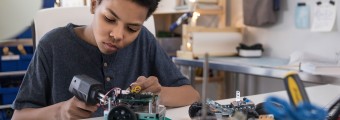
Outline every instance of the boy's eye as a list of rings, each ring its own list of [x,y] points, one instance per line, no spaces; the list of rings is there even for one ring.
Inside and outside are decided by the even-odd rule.
[[[109,18],[105,16],[105,20],[110,23],[112,23],[116,22],[116,19],[109,19]]]
[[[129,32],[137,32],[140,28],[141,30],[141,26],[129,25],[127,28]]]
[[[128,31],[131,32],[137,32],[138,30],[128,27]]]

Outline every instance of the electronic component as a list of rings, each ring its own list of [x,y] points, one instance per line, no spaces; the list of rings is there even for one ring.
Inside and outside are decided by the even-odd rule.
[[[240,99],[240,92],[238,91],[236,91],[236,100],[230,103],[231,104],[225,104],[227,105],[220,104],[212,100],[208,99],[207,99],[205,104],[206,104],[208,108],[207,115],[209,116],[213,116],[217,119],[218,118],[227,118],[231,117],[235,114],[238,113],[242,113],[248,117],[246,118],[253,118],[258,117],[258,113],[255,110],[255,105],[253,102],[246,98],[243,98],[243,100]],[[201,111],[202,107],[202,103],[194,102],[189,108],[189,116],[192,118],[198,117],[202,115]]]
[[[131,86],[127,90],[123,90],[119,88],[113,88],[104,94],[103,85],[97,81],[90,77],[85,75],[75,75],[72,80],[69,87],[69,91],[73,94],[80,100],[93,105],[98,103],[105,109],[103,114],[105,120],[159,120],[165,120],[165,113],[166,109],[164,105],[159,105],[158,95],[151,93],[141,93],[141,86]]]

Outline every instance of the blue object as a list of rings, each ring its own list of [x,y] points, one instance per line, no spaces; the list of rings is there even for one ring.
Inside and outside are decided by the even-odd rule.
[[[296,8],[295,11],[295,24],[296,28],[303,29],[308,29],[310,24],[310,20],[309,16],[310,12],[309,7],[305,4],[307,3],[305,3],[301,2],[303,3],[298,3]]]
[[[0,120],[11,120],[11,118],[13,114],[14,110],[10,108],[5,108],[7,109],[1,109],[0,112]]]
[[[275,11],[279,11],[280,9],[280,0],[274,0],[273,3],[274,3],[273,6],[273,10]]]
[[[308,102],[302,102],[296,107],[295,107],[284,100],[280,98],[271,96],[272,97],[267,98],[265,103],[264,104],[264,109],[267,110],[265,111],[274,115],[275,119],[282,120],[322,120],[326,119],[327,113],[325,110],[312,104]],[[282,106],[280,107],[274,104],[279,104]]]
[[[247,103],[251,102],[251,100],[250,100],[245,97],[244,96],[243,101]]]
[[[16,97],[17,94],[19,89],[18,87],[14,87],[12,88],[0,88],[1,102],[2,100],[1,104],[12,104],[12,103]]]
[[[26,49],[27,54],[25,55],[20,55],[20,52],[18,51],[16,46],[8,46],[9,50],[15,55],[11,55],[7,56],[2,55],[2,52],[0,52],[0,72],[16,71],[25,70],[26,70],[33,56],[33,46],[24,46],[25,51]],[[0,47],[1,50],[4,48]]]
[[[186,13],[185,13],[176,20],[176,22],[175,22],[172,24],[171,24],[170,28],[169,28],[172,33],[179,25],[180,25],[186,20],[188,20],[191,16],[192,18],[192,13],[190,12]]]

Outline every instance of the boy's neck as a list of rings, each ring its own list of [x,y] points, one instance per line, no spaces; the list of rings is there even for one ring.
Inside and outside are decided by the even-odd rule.
[[[92,29],[90,27],[92,26],[80,26],[82,27],[78,27],[74,28],[75,32],[77,35],[79,37],[83,40],[90,44],[94,46],[97,46],[95,39],[93,35]]]

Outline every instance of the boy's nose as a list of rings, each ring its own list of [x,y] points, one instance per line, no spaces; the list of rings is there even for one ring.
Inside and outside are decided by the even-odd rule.
[[[125,28],[121,27],[117,26],[118,27],[114,27],[111,32],[110,35],[112,37],[113,37],[114,42],[117,42],[123,39],[124,29]]]

